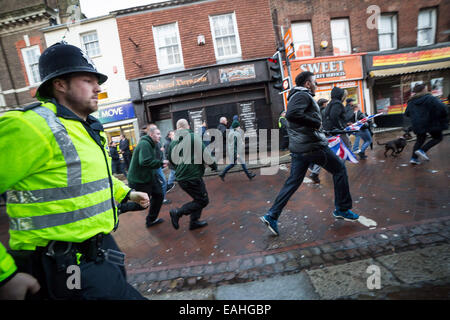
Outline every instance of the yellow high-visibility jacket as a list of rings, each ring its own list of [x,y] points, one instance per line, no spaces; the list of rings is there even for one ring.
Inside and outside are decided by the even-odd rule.
[[[131,190],[124,183],[112,176],[111,169],[111,160],[106,150],[106,138],[101,125],[95,118],[89,116],[86,122],[80,119],[68,109],[52,100],[25,108],[23,111],[10,111],[0,117],[0,193],[7,191],[7,212],[10,224],[10,238],[9,245],[12,250],[34,250],[38,246],[46,246],[50,240],[81,242],[99,233],[107,234],[113,230],[117,224],[118,218],[114,200],[121,202]],[[0,242],[0,281],[10,277],[17,269],[12,258]]]

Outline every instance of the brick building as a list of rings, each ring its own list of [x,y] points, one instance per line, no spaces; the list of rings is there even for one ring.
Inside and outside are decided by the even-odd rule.
[[[411,86],[418,81],[424,81],[435,95],[447,103],[450,90],[450,20],[448,14],[450,7],[450,0],[415,0],[411,1],[391,0],[367,0],[314,1],[270,0],[272,19],[275,26],[277,41],[281,43],[286,32],[291,31],[296,54],[295,59],[291,63],[291,72],[293,77],[302,70],[309,69],[321,73],[319,92],[318,96],[327,98],[332,87],[337,86],[346,88],[368,114],[383,112],[385,115],[375,118],[378,126],[405,126],[403,115],[407,101],[411,94]],[[354,75],[348,79],[345,68],[347,64],[344,60],[355,61],[360,60],[361,74]],[[329,71],[333,64],[344,67],[340,75]],[[354,66],[350,71],[355,72]]]
[[[268,0],[177,0],[115,11],[121,44],[124,60],[125,73],[130,85],[131,98],[141,125],[146,122],[156,122],[162,130],[162,134],[173,128],[179,118],[188,118],[196,131],[202,121],[206,120],[210,128],[217,127],[220,116],[226,116],[230,122],[231,118],[238,114],[246,130],[265,128],[273,128],[277,121],[279,112],[282,108],[282,100],[279,94],[269,85],[270,77],[266,58],[272,56],[276,49],[276,39],[271,19]]]
[[[45,40],[41,28],[58,23],[64,23],[69,16],[68,9],[70,5],[78,4],[79,0],[28,0],[14,1],[0,0],[0,114],[9,109],[25,105],[33,102],[36,90],[41,81],[38,68],[38,60],[41,53],[46,47]]]

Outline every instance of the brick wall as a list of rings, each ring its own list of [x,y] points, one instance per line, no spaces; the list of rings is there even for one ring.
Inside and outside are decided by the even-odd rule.
[[[243,60],[272,56],[276,49],[275,35],[270,15],[269,0],[215,0],[190,4],[161,10],[157,10],[128,15],[117,16],[117,22],[124,60],[124,64],[127,80],[159,73],[156,57],[152,28],[154,26],[177,22],[179,30],[185,69],[216,64],[213,41],[210,28],[209,16],[235,12],[241,47]],[[205,45],[197,46],[197,37],[200,33],[205,36]],[[129,37],[139,46],[137,47],[130,41]]]
[[[366,0],[282,0],[270,0],[270,7],[272,12],[276,10],[278,23],[288,29],[292,22],[311,21],[316,56],[325,56],[333,54],[330,25],[330,19],[337,18],[349,18],[352,48],[358,49],[354,52],[378,51],[378,35],[376,29],[371,30],[367,28],[366,22],[370,15],[366,10],[371,5],[378,5],[383,13],[397,13],[398,48],[413,47],[417,45],[417,34],[416,30],[419,10],[423,8],[438,7],[436,42],[443,42],[450,41],[450,35],[442,32],[450,29],[450,19],[447,18],[450,11],[450,0]],[[320,49],[320,42],[324,40],[328,41],[329,45],[327,49]]]

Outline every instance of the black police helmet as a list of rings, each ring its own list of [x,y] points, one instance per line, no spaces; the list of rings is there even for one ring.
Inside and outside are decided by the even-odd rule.
[[[108,77],[103,74],[98,72],[94,64],[87,54],[77,47],[63,42],[59,42],[46,49],[39,58],[39,72],[42,80],[41,84],[37,90],[37,97],[49,97],[48,86],[51,80],[59,76],[60,76],[76,72],[86,72],[96,74],[100,84],[104,83]]]

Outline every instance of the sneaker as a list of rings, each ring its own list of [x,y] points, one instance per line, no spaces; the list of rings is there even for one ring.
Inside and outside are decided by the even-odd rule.
[[[430,161],[430,159],[427,155],[423,150],[419,149],[420,150],[416,150],[415,153],[417,155],[423,159],[427,161]]]
[[[267,214],[264,216],[260,217],[260,219],[263,223],[267,224],[266,225],[273,234],[277,236],[279,235],[277,224],[277,220],[275,220]]]
[[[179,228],[179,222],[180,216],[177,209],[173,209],[169,211],[169,212],[171,219],[172,224],[174,228],[174,229],[178,230]]]
[[[164,199],[163,202],[163,204],[171,204],[172,202],[172,201],[168,199]]]
[[[343,219],[346,221],[355,221],[359,219],[359,215],[358,215],[350,210],[343,212],[336,210],[334,210],[333,215],[336,219]]]
[[[317,184],[321,184],[320,183],[319,175],[316,173],[312,173],[309,175],[309,179],[310,177],[312,181]]]
[[[225,180],[224,179],[225,175],[219,174],[220,179],[224,182]]]
[[[360,158],[360,160],[364,160],[368,158],[367,157],[364,152],[359,152],[358,154]]]
[[[171,183],[173,184],[168,185],[166,192],[167,193],[168,193],[174,189],[175,187],[175,183]]]
[[[251,180],[256,176],[256,174],[252,172],[250,172],[248,176],[248,179]]]
[[[422,164],[421,163],[418,159],[414,158],[411,158],[410,163],[416,165]]]
[[[148,221],[147,219],[146,226],[148,228],[161,223],[165,221],[161,218],[158,218],[152,221]]]

